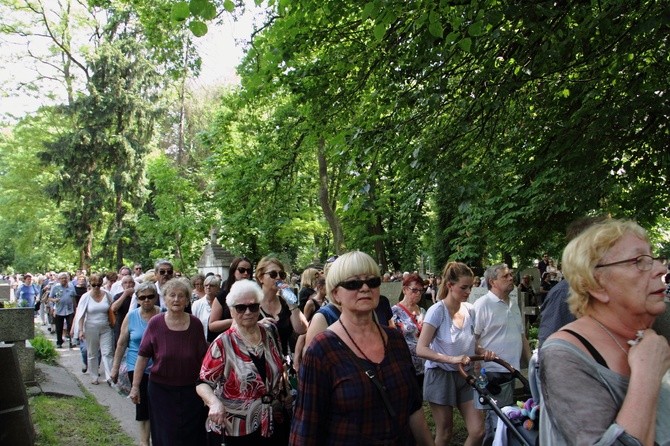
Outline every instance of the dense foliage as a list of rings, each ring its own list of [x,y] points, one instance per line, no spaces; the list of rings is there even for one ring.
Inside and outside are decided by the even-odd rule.
[[[384,269],[439,269],[447,259],[460,259],[477,266],[500,260],[524,267],[545,250],[559,257],[567,224],[581,216],[599,214],[633,218],[650,228],[660,251],[667,251],[670,190],[670,106],[668,94],[670,7],[666,2],[609,0],[594,2],[558,1],[408,1],[300,0],[268,2],[265,23],[256,32],[240,69],[241,87],[225,94],[207,119],[198,121],[189,147],[170,141],[190,153],[189,157],[156,157],[147,203],[128,201],[127,216],[142,209],[133,230],[143,256],[169,255],[183,258],[185,267],[195,261],[211,228],[217,229],[222,245],[256,259],[269,252],[280,253],[298,267],[352,248],[373,253]],[[242,9],[241,2],[196,0],[188,2],[132,2],[152,44],[169,25],[154,4],[197,36],[206,32],[205,21]],[[164,42],[173,46],[175,31]]]

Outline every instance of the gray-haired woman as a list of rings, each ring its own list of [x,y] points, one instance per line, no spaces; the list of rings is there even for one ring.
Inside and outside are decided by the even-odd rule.
[[[152,282],[142,282],[135,290],[136,298],[139,303],[139,308],[132,309],[125,318],[121,326],[111,374],[112,381],[116,383],[118,379],[119,369],[125,352],[128,378],[131,383],[134,381],[135,367],[141,341],[150,319],[160,313],[160,308],[156,305],[158,296],[155,286]],[[140,441],[141,446],[149,446],[150,440],[149,407],[147,393],[149,374],[152,364],[150,361],[142,374],[139,390],[140,394],[140,402],[136,406],[136,419],[139,423],[141,436]]]
[[[172,445],[202,445],[206,443],[205,420],[206,415],[202,403],[195,390],[201,363],[207,349],[207,345],[200,320],[184,311],[190,300],[191,292],[189,283],[180,279],[171,279],[164,284],[162,290],[167,312],[156,315],[149,322],[141,342],[135,367],[131,391],[129,396],[135,404],[141,403],[140,388],[141,379],[149,361],[153,358],[147,392],[150,403],[150,414],[152,446]]]

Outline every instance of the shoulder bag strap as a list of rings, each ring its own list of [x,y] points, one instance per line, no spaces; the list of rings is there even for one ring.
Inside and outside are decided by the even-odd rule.
[[[392,419],[396,417],[396,413],[390,402],[386,389],[382,382],[379,379],[374,369],[370,368],[368,363],[351,352],[356,359],[366,375],[376,387],[389,415],[390,415]]]

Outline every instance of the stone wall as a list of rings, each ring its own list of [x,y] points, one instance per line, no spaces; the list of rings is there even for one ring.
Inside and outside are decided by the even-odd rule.
[[[34,445],[35,439],[35,431],[33,426],[25,388],[23,384],[15,345],[0,345],[0,375],[2,379],[0,383],[0,425],[0,445],[25,446]]]
[[[0,342],[7,344],[14,344],[24,382],[32,384],[35,380],[35,359],[34,350],[26,341],[33,339],[35,335],[34,328],[34,308],[8,308],[6,309],[0,309]]]

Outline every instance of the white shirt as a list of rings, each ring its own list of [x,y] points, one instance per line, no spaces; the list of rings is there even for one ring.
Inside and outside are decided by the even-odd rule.
[[[520,361],[523,349],[523,340],[524,330],[523,321],[520,310],[514,299],[510,298],[508,304],[499,298],[490,290],[489,292],[476,301],[474,305],[475,313],[475,325],[474,332],[479,338],[479,344],[484,348],[492,351],[515,368],[520,370]],[[502,366],[493,362],[487,362],[485,366],[487,371],[500,372],[509,372]]]
[[[207,329],[209,321],[211,310],[211,306],[207,300],[207,296],[203,296],[203,297],[196,300],[192,305],[191,309],[192,315],[198,318],[202,323],[204,331],[205,338],[207,338]]]

